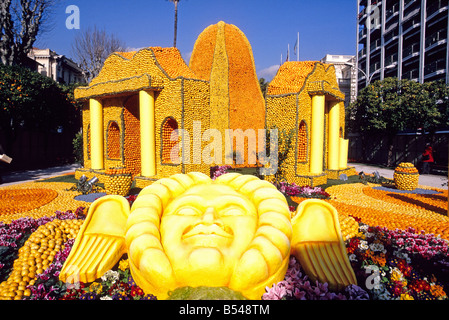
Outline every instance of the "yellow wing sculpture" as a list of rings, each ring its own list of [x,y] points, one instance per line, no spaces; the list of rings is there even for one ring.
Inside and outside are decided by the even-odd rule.
[[[349,285],[357,283],[355,275],[348,258],[345,245],[342,237],[339,223],[337,210],[330,204],[324,201],[316,199],[309,199],[301,203],[298,207],[295,215],[292,219],[293,236],[291,246],[291,252],[299,261],[301,266],[312,281],[328,282],[330,290],[340,290]]]
[[[125,238],[125,229],[130,210],[128,201],[124,197],[112,195],[95,200],[90,208],[69,255],[60,273],[59,280],[69,283],[75,283],[79,281],[85,283],[92,282],[101,277],[104,273],[112,268],[126,251]]]
[[[221,176],[215,181],[201,173],[188,173],[161,179],[142,190],[131,208],[125,197],[111,195],[97,199],[91,206],[70,253],[60,273],[59,279],[67,283],[93,282],[114,266],[124,253],[128,254],[132,276],[146,293],[151,293],[162,299],[167,298],[168,291],[180,286],[196,286],[200,283],[212,283],[216,286],[227,286],[242,293],[252,300],[260,298],[266,287],[283,279],[287,268],[290,254],[294,255],[312,281],[328,282],[330,289],[339,290],[350,284],[356,284],[356,279],[348,259],[344,242],[342,238],[336,209],[325,201],[313,199],[303,201],[298,207],[295,215],[291,218],[285,197],[271,184],[254,177],[231,173]]]

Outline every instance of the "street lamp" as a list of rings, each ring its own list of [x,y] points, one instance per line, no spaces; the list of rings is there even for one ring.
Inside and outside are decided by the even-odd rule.
[[[392,64],[378,69],[373,72],[368,76],[366,72],[362,69],[356,66],[355,67],[355,63],[352,63],[346,62],[345,65],[349,66],[352,68],[357,68],[358,70],[358,71],[362,72],[366,79],[367,79],[366,85],[367,87],[370,83],[372,79],[375,74],[382,71],[382,70],[389,69],[396,67],[396,64]],[[358,96],[358,85],[356,85],[356,96]]]

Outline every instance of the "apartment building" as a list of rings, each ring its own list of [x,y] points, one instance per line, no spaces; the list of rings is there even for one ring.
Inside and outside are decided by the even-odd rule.
[[[372,81],[396,76],[400,79],[412,79],[421,83],[436,80],[444,80],[449,83],[448,72],[449,68],[448,9],[448,0],[357,0],[358,18],[357,43],[358,89],[362,89]]]
[[[349,106],[349,104],[356,100],[356,96],[357,76],[356,68],[353,67],[355,63],[355,55],[342,55],[328,54],[320,60],[322,63],[329,64],[334,64],[336,76],[340,91],[342,91],[345,95],[345,107]]]
[[[53,51],[49,49],[43,49],[33,48],[28,55],[29,58],[37,62],[37,69],[36,71],[43,75],[47,76],[51,78],[57,82],[67,84],[84,82],[82,70],[75,62],[63,55],[60,55]]]

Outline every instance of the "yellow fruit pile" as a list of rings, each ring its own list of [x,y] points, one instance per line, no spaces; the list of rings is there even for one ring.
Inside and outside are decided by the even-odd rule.
[[[412,163],[404,162],[405,163],[400,163],[394,172],[394,182],[397,189],[402,190],[414,190],[418,187],[419,177],[419,173]]]
[[[0,300],[19,300],[25,297],[30,296],[31,292],[26,286],[35,284],[36,279],[36,275],[44,272],[54,259],[56,253],[64,249],[64,243],[69,239],[75,238],[84,220],[62,220],[56,219],[52,221],[40,226],[28,239],[18,252],[19,256],[14,262],[12,271],[8,279],[0,284]]]
[[[116,168],[110,168],[105,171],[106,178],[104,183],[106,192],[109,195],[118,195],[125,196],[128,194],[132,184],[132,174],[128,173],[126,169],[122,167],[118,167]]]

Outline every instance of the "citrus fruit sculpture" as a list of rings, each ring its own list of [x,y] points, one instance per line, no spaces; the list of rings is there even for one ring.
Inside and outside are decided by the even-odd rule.
[[[328,282],[330,287],[339,290],[350,284],[356,284],[356,279],[348,258],[340,230],[337,212],[331,205],[321,200],[314,199],[303,201],[292,218],[285,197],[270,183],[254,176],[235,173],[225,174],[214,180],[202,173],[193,172],[186,174],[177,174],[157,181],[142,190],[130,208],[127,199],[113,194],[97,199],[91,206],[70,253],[60,273],[60,280],[70,283],[80,282],[91,282],[100,277],[117,263],[124,253],[128,255],[131,273],[135,281],[144,291],[163,299],[168,298],[168,292],[183,287],[227,287],[242,294],[249,299],[260,299],[267,288],[283,279],[287,270],[290,254],[295,255],[312,281]]]
[[[410,190],[408,191],[414,190],[418,187],[419,177],[419,173],[416,167],[412,163],[404,162],[398,165],[394,172],[394,182],[397,189],[402,190]]]

